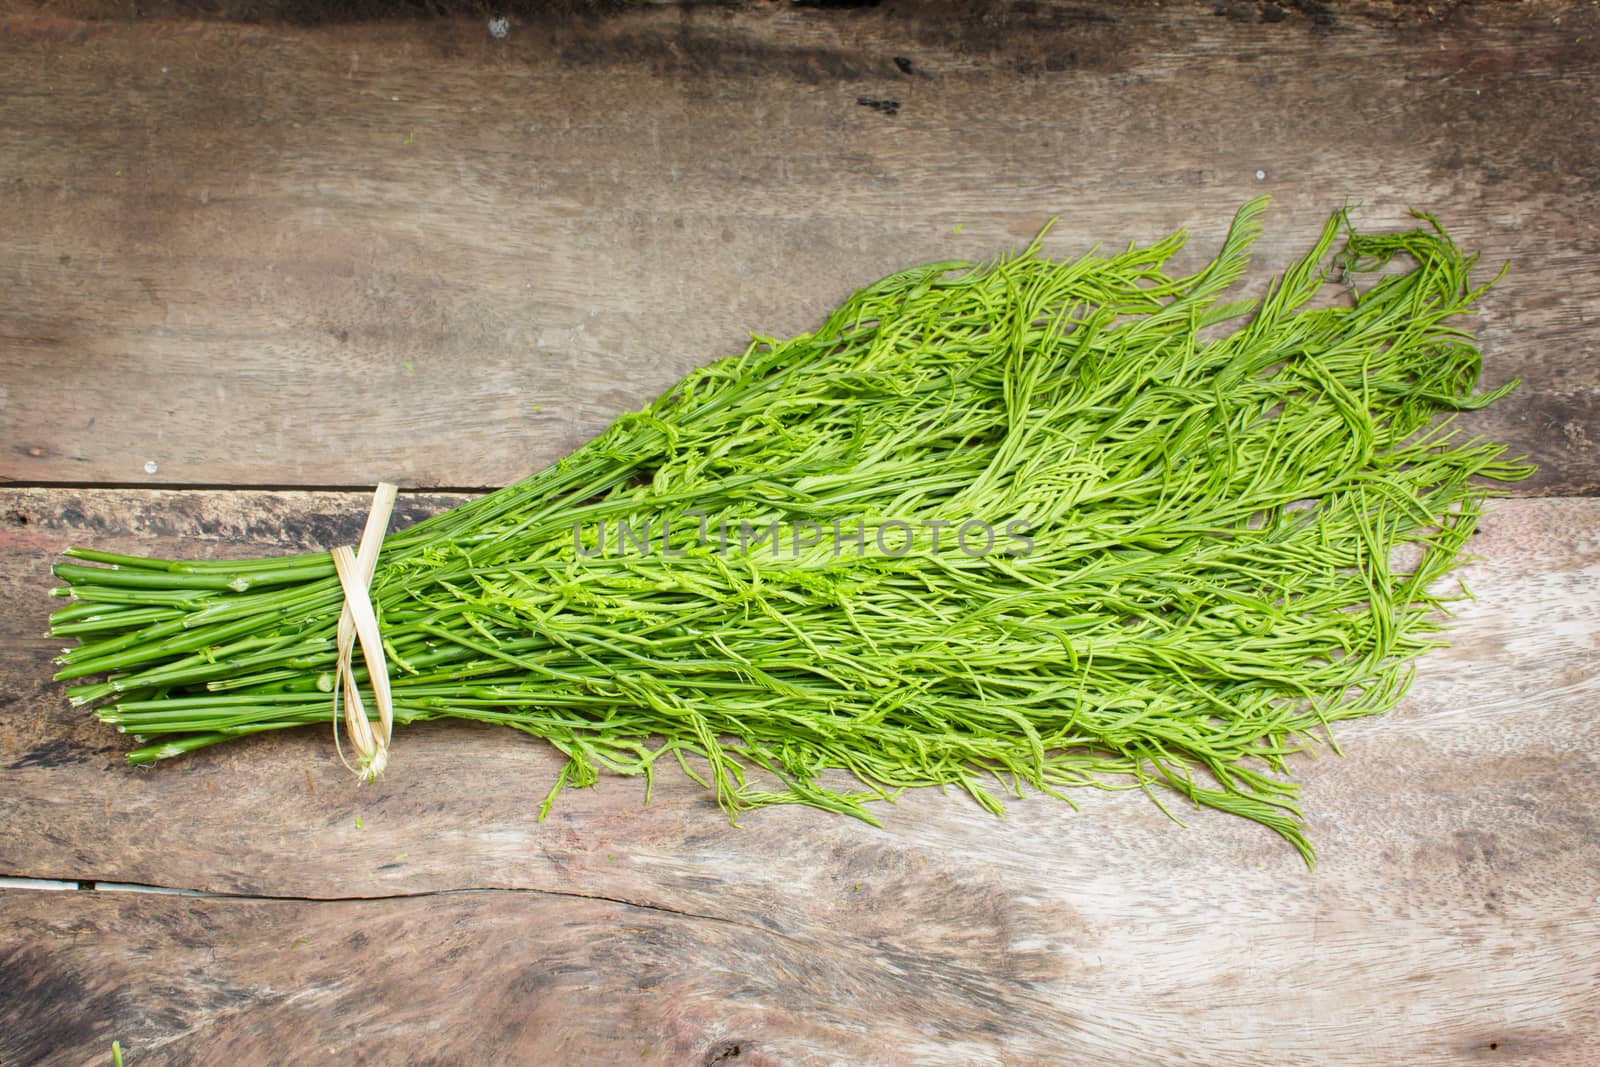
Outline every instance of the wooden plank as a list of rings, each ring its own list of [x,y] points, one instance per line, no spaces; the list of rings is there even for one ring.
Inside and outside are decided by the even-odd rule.
[[[892,986],[886,960],[854,960],[842,946],[790,939],[759,927],[585,899],[533,894],[479,893],[402,900],[328,903],[250,901],[9,892],[0,894],[0,938],[26,937],[26,946],[0,952],[2,1062],[43,1065],[106,1062],[111,1039],[119,1039],[132,1064],[339,1062],[382,1063],[606,1063],[755,1065],[890,1062],[941,1043],[905,1017],[884,1025],[870,1015],[873,997],[838,1002],[835,990]],[[957,1003],[956,989],[994,995],[994,979],[978,973],[943,980],[954,1015],[937,1026],[950,1034],[982,1023],[982,1007]],[[977,1046],[1000,1051],[994,1035],[978,1035]]]
[[[1467,578],[1481,599],[1462,605],[1453,646],[1425,658],[1415,692],[1394,715],[1341,728],[1346,757],[1297,763],[1321,865],[1313,874],[1270,832],[1215,812],[1182,813],[1188,827],[1173,826],[1139,792],[1082,795],[1080,812],[1045,797],[1018,801],[997,821],[957,794],[913,793],[887,812],[887,830],[799,808],[759,810],[732,828],[700,788],[664,773],[647,808],[638,783],[606,777],[597,789],[567,791],[544,824],[533,818],[559,760],[528,738],[462,724],[422,725],[399,734],[391,773],[373,788],[353,785],[318,732],[224,745],[151,770],[120,765],[121,741],[64,704],[46,678],[48,557],[75,539],[118,550],[219,552],[247,540],[259,550],[353,539],[365,504],[356,494],[15,490],[0,492],[0,825],[0,875],[152,884],[279,900],[0,893],[0,1062],[82,1062],[114,1037],[150,1050],[148,1062],[233,1062],[356,1053],[378,1060],[493,1059],[700,1062],[735,1041],[747,1063],[1060,1062],[1065,1048],[1080,1062],[1590,1063],[1600,1056],[1599,864],[1600,500],[1503,501],[1483,523]],[[450,501],[405,499],[409,518]]]
[[[1410,204],[1436,210],[1462,241],[1515,271],[1482,305],[1489,382],[1522,376],[1522,392],[1466,423],[1533,455],[1542,471],[1522,492],[1589,493],[1600,487],[1595,352],[1600,245],[1600,12],[1586,4],[1454,5],[1395,16],[1393,5],[1107,5],[999,4],[978,17],[960,3],[837,12],[773,5],[645,7],[612,18],[520,23],[501,41],[477,21],[305,28],[177,21],[74,22],[9,0],[0,16],[0,172],[8,205],[7,254],[0,258],[0,478],[23,483],[358,486],[386,478],[414,488],[503,485],[560,456],[700,363],[738,350],[749,330],[784,335],[810,327],[851,288],[914,262],[954,255],[986,257],[1026,239],[1053,213],[1065,215],[1049,246],[1064,255],[1096,240],[1149,239],[1186,224],[1207,250],[1238,203],[1263,190],[1278,197],[1261,261],[1279,267],[1307,244],[1324,213],[1351,199],[1368,226],[1395,224]],[[860,100],[896,100],[894,115]]]
[[[1590,962],[1577,953],[1529,962],[1540,938],[1498,926],[1436,934],[1444,947],[1430,957],[1381,949],[1370,913],[1338,913],[1313,931],[1267,914],[1239,942],[1215,942],[1207,928],[1214,901],[1160,900],[1136,893],[1116,906],[1117,926],[1088,921],[1059,904],[1003,910],[965,898],[957,927],[939,939],[889,910],[926,877],[876,879],[873,890],[819,902],[839,923],[809,929],[632,907],[607,901],[536,893],[484,892],[370,901],[307,902],[132,896],[125,894],[0,892],[0,1055],[7,1064],[103,1064],[113,1038],[140,1064],[253,1063],[333,1060],[385,1063],[636,1063],[682,1065],[1185,1063],[1473,1063],[1569,1065],[1592,1063],[1598,1044],[1579,989],[1552,997],[1539,965],[1563,964],[1580,975]],[[1246,1001],[1291,938],[1314,950],[1268,1005]],[[1201,988],[1190,968],[1195,961],[1224,984]],[[1380,988],[1407,992],[1399,1004],[1377,994]],[[1502,962],[1473,974],[1478,956]],[[1376,969],[1348,967],[1377,954]],[[1136,909],[1166,905],[1158,919]]]

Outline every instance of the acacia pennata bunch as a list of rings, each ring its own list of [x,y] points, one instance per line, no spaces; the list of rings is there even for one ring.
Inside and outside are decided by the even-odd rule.
[[[1407,689],[1414,658],[1438,641],[1446,583],[1493,487],[1529,474],[1496,443],[1462,439],[1439,417],[1489,403],[1512,387],[1474,394],[1481,356],[1459,321],[1483,291],[1467,278],[1474,263],[1428,215],[1407,232],[1356,235],[1342,211],[1259,301],[1225,298],[1244,271],[1265,201],[1240,210],[1216,259],[1186,277],[1164,269],[1184,238],[1058,262],[1033,245],[987,265],[942,262],[894,274],[852,295],[814,334],[756,341],[742,354],[696,370],[654,403],[533,477],[387,536],[370,584],[398,725],[446,716],[506,725],[543,739],[569,757],[554,788],[592,785],[601,770],[648,777],[666,755],[713,791],[728,813],[796,802],[874,820],[870,803],[914,786],[956,785],[997,813],[1001,795],[1091,785],[1173,794],[1271,826],[1311,860],[1288,772],[1289,754],[1325,736],[1330,722],[1389,710]],[[73,603],[53,615],[53,632],[82,642],[59,657],[70,698],[141,741],[128,758],[141,764],[261,731],[328,724],[342,592],[327,552],[268,560],[175,562],[81,550],[55,569]]]

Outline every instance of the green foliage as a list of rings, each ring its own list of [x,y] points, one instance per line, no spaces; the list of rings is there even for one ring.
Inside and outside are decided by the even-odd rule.
[[[1165,273],[1183,235],[1114,255],[1053,262],[1038,244],[994,264],[939,263],[893,275],[854,294],[814,335],[755,341],[743,355],[697,370],[644,411],[626,415],[570,457],[527,480],[388,537],[372,589],[393,672],[397,722],[449,716],[503,724],[547,740],[570,759],[555,787],[593,785],[600,770],[646,776],[669,754],[733,815],[765,804],[800,803],[874,820],[869,802],[918,785],[958,785],[995,813],[1001,795],[1085,785],[1140,788],[1246,816],[1279,832],[1311,861],[1285,759],[1339,720],[1389,710],[1407,689],[1412,660],[1437,641],[1444,584],[1492,491],[1480,482],[1527,476],[1495,443],[1460,440],[1437,416],[1487,403],[1512,387],[1474,396],[1480,354],[1455,320],[1476,300],[1467,257],[1430,218],[1404,234],[1346,237],[1341,213],[1260,301],[1222,300],[1245,270],[1265,200],[1241,209],[1217,258],[1192,276]],[[328,721],[339,588],[326,554],[228,563],[152,561],[73,549],[96,566],[59,565],[75,603],[54,615],[54,632],[84,640],[60,659],[64,680],[111,673],[68,692],[146,743],[129,757],[143,763],[242,735]],[[578,552],[572,529],[603,522],[691,530],[701,521],[778,525],[783,548],[802,524],[1022,520],[1032,530],[1032,552],[969,555],[952,540],[903,555],[822,541],[799,551],[718,552],[714,541],[686,540],[681,555]],[[1352,294],[1328,307],[1323,287]]]

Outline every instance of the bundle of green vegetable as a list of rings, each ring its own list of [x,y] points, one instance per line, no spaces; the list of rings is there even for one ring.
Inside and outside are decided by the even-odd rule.
[[[730,811],[798,802],[871,819],[866,802],[912,786],[956,784],[995,812],[1002,794],[1085,785],[1165,790],[1269,825],[1311,859],[1284,759],[1340,719],[1385,711],[1404,693],[1412,659],[1437,641],[1440,578],[1456,563],[1491,491],[1473,477],[1507,481],[1529,474],[1492,443],[1458,440],[1435,416],[1488,403],[1511,387],[1474,396],[1480,354],[1454,321],[1482,291],[1467,282],[1473,264],[1435,224],[1389,236],[1348,235],[1341,213],[1259,302],[1221,299],[1244,270],[1264,202],[1241,209],[1216,260],[1188,277],[1164,273],[1183,235],[1115,255],[1054,262],[1038,246],[992,264],[939,263],[896,274],[854,294],[815,334],[755,341],[745,353],[694,372],[659,400],[534,477],[388,536],[371,585],[399,723],[447,716],[507,725],[547,740],[570,759],[555,786],[594,784],[599,769],[644,776],[668,752]],[[53,615],[53,632],[81,639],[60,661],[72,698],[145,743],[128,757],[141,764],[244,735],[329,721],[341,589],[328,553],[236,562],[172,562],[75,549],[57,571],[74,603]],[[1310,306],[1325,284],[1338,290],[1337,306]]]

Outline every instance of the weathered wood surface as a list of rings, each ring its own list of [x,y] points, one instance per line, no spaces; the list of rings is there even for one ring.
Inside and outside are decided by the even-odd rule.
[[[1520,374],[1524,390],[1468,423],[1535,456],[1542,469],[1519,493],[1583,493],[1600,487],[1596,306],[1600,308],[1600,14],[1592,4],[1288,5],[1204,1],[1141,5],[933,4],[841,12],[772,5],[649,7],[613,19],[520,23],[500,42],[476,22],[312,28],[167,21],[74,21],[23,0],[0,2],[0,194],[6,207],[0,293],[0,478],[16,482],[356,487],[386,478],[414,488],[503,485],[558,457],[701,362],[737,351],[750,330],[783,335],[810,327],[852,287],[922,259],[990,255],[1026,239],[1053,213],[1064,216],[1049,246],[1060,253],[1193,227],[1196,249],[1211,249],[1233,208],[1261,190],[1278,196],[1261,261],[1277,267],[1309,242],[1324,213],[1352,199],[1368,225],[1394,224],[1410,205],[1436,210],[1462,241],[1516,267],[1479,319],[1492,383]],[[861,100],[896,101],[894,115]]]
[[[999,252],[1060,212],[1053,252],[1193,228],[1198,256],[1246,196],[1275,193],[1261,263],[1280,266],[1347,197],[1370,226],[1395,224],[1409,204],[1436,210],[1460,240],[1516,267],[1477,318],[1491,384],[1520,375],[1524,389],[1466,423],[1532,454],[1543,468],[1524,495],[1593,494],[1600,488],[1595,309],[1600,306],[1600,12],[1592,5],[940,4],[834,13],[774,5],[650,8],[612,19],[519,23],[499,42],[475,22],[299,28],[173,21],[74,21],[97,1],[0,3],[0,479],[21,483],[464,487],[505,483],[559,456],[699,362],[736,351],[746,333],[807,329],[852,287],[917,260]],[[533,820],[560,760],[528,737],[453,722],[405,729],[384,782],[355,787],[317,731],[226,745],[153,770],[124,767],[122,739],[67,705],[49,678],[48,563],[68,543],[176,555],[266,553],[354,541],[367,503],[358,494],[38,488],[0,490],[0,876],[172,887],[206,896],[0,890],[0,1065],[104,1063],[114,1037],[141,1063],[367,1062],[692,1063],[1600,1063],[1600,500],[1505,501],[1485,520],[1452,648],[1430,655],[1401,710],[1339,731],[1348,758],[1299,762],[1318,871],[1260,827],[1208,811],[1173,826],[1138,792],[1015,801],[1002,822],[955,794],[905,797],[882,830],[801,808],[756,811],[733,829],[698,786],[665,773],[648,808],[639,783],[610,777]],[[460,498],[405,495],[402,523]]]
[[[1188,827],[1173,826],[1138,792],[1082,795],[1080,812],[1043,797],[1022,800],[998,821],[958,794],[913,793],[889,812],[887,830],[803,809],[763,809],[733,829],[699,787],[664,773],[647,808],[638,782],[617,778],[564,794],[546,823],[533,818],[559,762],[545,747],[508,731],[430,723],[398,734],[392,773],[373,788],[353,785],[319,731],[240,742],[148,770],[122,766],[123,740],[67,706],[47,679],[47,563],[68,542],[156,552],[280,551],[353,539],[366,503],[358,494],[11,490],[0,496],[0,875],[157,884],[229,896],[187,897],[0,891],[0,1063],[85,1063],[118,1038],[146,1063],[284,1062],[333,1053],[373,1062],[912,1063],[1593,1063],[1600,1058],[1600,772],[1600,500],[1506,500],[1483,522],[1452,647],[1427,656],[1411,698],[1391,717],[1346,724],[1339,733],[1347,757],[1298,762],[1320,867],[1308,873],[1292,850],[1258,826],[1212,812],[1183,813]],[[451,499],[406,499],[407,520]]]

